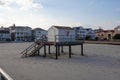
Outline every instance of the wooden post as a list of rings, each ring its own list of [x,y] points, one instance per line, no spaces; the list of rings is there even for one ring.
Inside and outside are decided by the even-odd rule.
[[[71,45],[69,45],[69,58],[71,58]]]
[[[44,45],[44,57],[46,57],[46,45]]]
[[[81,45],[81,56],[84,56],[83,51],[83,42]]]
[[[63,46],[61,46],[61,53],[65,52],[63,50]]]
[[[38,57],[40,52],[38,49]]]
[[[58,56],[60,56],[60,46],[58,46]]]
[[[55,55],[57,60],[58,58],[58,46],[56,46],[56,54]]]
[[[50,55],[50,44],[48,47],[48,52]]]

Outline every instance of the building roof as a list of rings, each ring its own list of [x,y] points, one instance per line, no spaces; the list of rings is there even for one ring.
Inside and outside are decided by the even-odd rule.
[[[31,27],[27,26],[10,26],[8,27],[12,29],[19,28],[30,28],[33,29]]]
[[[25,26],[15,26],[15,28],[29,28],[31,27]]]
[[[72,30],[72,28],[71,27],[63,26],[51,26],[54,27],[58,29],[63,29]]]
[[[120,25],[118,25],[118,26],[113,29],[117,29],[120,28]]]
[[[114,34],[115,30],[103,30],[103,32],[113,32]]]
[[[36,28],[32,30],[36,30],[47,31],[41,28]]]

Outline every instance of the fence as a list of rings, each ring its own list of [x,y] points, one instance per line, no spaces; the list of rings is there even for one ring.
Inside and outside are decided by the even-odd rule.
[[[0,68],[0,80],[13,80],[7,73]]]
[[[56,35],[55,38],[55,42],[70,42],[75,41],[75,36],[73,35],[66,36],[64,35]]]

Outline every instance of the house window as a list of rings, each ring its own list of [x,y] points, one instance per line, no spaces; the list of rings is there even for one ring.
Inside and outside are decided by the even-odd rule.
[[[17,35],[19,35],[19,32],[17,32]]]
[[[102,34],[101,36],[103,37],[105,35]]]
[[[120,31],[120,28],[118,28],[118,31]]]

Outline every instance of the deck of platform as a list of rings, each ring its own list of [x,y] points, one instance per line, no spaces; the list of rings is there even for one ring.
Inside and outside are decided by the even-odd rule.
[[[55,49],[56,52],[55,52],[55,59],[58,59],[58,56],[60,56],[60,54],[61,52],[64,52],[64,49],[63,48],[64,46],[68,46],[68,51],[70,51],[68,52],[69,53],[69,58],[71,58],[72,55],[71,53],[72,53],[72,46],[75,46],[75,45],[81,45],[81,48],[80,49],[81,51],[80,52],[81,52],[81,56],[84,56],[84,54],[83,54],[83,43],[84,43],[84,41],[72,41],[72,42],[44,42],[44,57],[46,57],[47,56],[47,53],[46,53],[47,51],[46,51],[47,49],[46,49],[46,46],[48,46],[48,54],[51,54],[51,48],[50,48],[52,44],[53,46],[57,47]],[[39,45],[41,44],[41,42],[36,42]],[[43,43],[43,42],[42,42]],[[60,47],[61,47],[61,48]],[[60,50],[61,49],[61,50]]]

